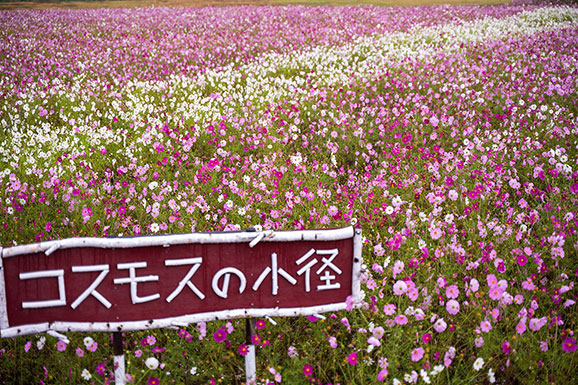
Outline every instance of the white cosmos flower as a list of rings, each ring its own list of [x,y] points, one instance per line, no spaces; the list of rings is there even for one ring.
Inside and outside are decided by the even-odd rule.
[[[92,376],[90,372],[86,369],[83,369],[82,374],[81,372],[81,377],[85,380],[90,380]]]
[[[94,340],[90,337],[88,337],[88,336],[84,338],[83,342],[85,346],[86,348],[87,346],[87,348],[93,344]]]
[[[145,361],[145,365],[150,369],[153,370],[157,369],[159,365],[159,361],[154,357],[150,357]]]
[[[484,363],[484,359],[482,357],[478,357],[480,358],[477,358],[473,365],[473,369],[476,371],[478,371],[483,367]]]

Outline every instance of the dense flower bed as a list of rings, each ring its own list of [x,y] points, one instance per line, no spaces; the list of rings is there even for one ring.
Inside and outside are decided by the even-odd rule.
[[[375,7],[250,7],[183,9],[158,8],[0,12],[0,163],[0,243],[3,247],[77,236],[139,235],[256,228],[279,230],[329,228],[360,224],[364,235],[363,307],[321,318],[258,320],[258,375],[261,383],[513,383],[570,383],[577,370],[576,306],[578,183],[577,156],[578,8],[516,5],[496,7],[379,8]],[[244,323],[238,320],[188,326],[179,330],[126,333],[127,380],[145,383],[235,383],[243,379]],[[68,343],[44,335],[0,341],[0,383],[110,382],[113,370],[109,335],[70,334]]]

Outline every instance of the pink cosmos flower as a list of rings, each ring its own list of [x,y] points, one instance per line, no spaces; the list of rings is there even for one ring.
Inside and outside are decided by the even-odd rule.
[[[415,288],[411,288],[413,289],[408,290],[407,295],[409,299],[413,302],[415,302],[417,299],[419,295],[419,291]]]
[[[381,345],[381,342],[376,338],[372,336],[368,338],[367,343],[370,345],[377,347]]]
[[[529,321],[529,326],[530,330],[535,331],[533,332],[540,330],[547,322],[547,318],[545,317],[541,317],[543,318],[531,318]]]
[[[67,344],[63,341],[60,340],[56,342],[57,350],[61,352],[65,350],[66,350]]]
[[[496,301],[501,299],[505,291],[496,285],[490,289],[488,294],[491,299]]]
[[[529,277],[523,282],[522,283],[522,288],[526,289],[524,290],[532,291],[535,289],[535,285],[533,283],[531,278]]]
[[[452,284],[446,288],[446,297],[452,299],[456,299],[459,295],[459,290],[457,286],[458,285]]]
[[[447,326],[447,323],[441,318],[435,322],[433,327],[436,332],[441,333],[446,330]]]
[[[379,382],[383,382],[385,381],[387,376],[388,376],[388,372],[387,368],[383,368],[378,374],[377,379]]]
[[[439,288],[444,288],[446,286],[447,282],[445,278],[440,276],[437,280],[436,283]]]
[[[336,337],[332,336],[330,337],[328,337],[327,340],[329,343],[331,348],[333,349],[337,348],[338,345],[336,341]]]
[[[404,267],[404,262],[397,260],[394,264],[392,270],[394,278],[400,273],[403,271]]]
[[[372,332],[373,336],[378,339],[381,339],[383,336],[385,332],[384,328],[380,326],[376,327],[372,330]]]
[[[403,281],[399,280],[394,284],[393,289],[395,295],[400,295],[404,294],[407,290],[408,289],[407,284]]]
[[[449,314],[453,315],[457,314],[460,310],[460,306],[459,302],[453,299],[451,300],[449,300],[446,304],[446,309]]]
[[[414,314],[415,319],[419,321],[425,319],[425,314],[422,309],[417,308]]]
[[[516,332],[519,334],[524,334],[525,330],[526,332],[526,327],[525,323],[521,322],[519,322],[516,327]]]
[[[351,310],[353,309],[355,303],[354,300],[353,296],[348,296],[346,299],[346,310],[350,311]]]
[[[475,342],[475,346],[479,348],[483,346],[484,342],[484,340],[482,336],[478,336],[477,338],[476,336]]]
[[[106,371],[106,364],[104,363],[99,363],[96,368],[96,372],[101,375],[104,375]]]
[[[411,354],[411,359],[413,362],[417,362],[421,360],[423,358],[425,351],[423,348],[419,347],[419,348],[414,349]]]
[[[494,274],[489,274],[486,279],[487,279],[487,283],[489,287],[494,287],[497,285],[498,281],[498,280]]]
[[[399,325],[404,325],[408,323],[408,318],[404,315],[397,315],[395,318],[395,322]]]
[[[485,320],[480,323],[480,327],[482,331],[487,333],[488,332],[491,330],[492,330],[492,326],[490,322],[486,320]]]
[[[540,350],[544,352],[548,351],[548,342],[546,341],[540,341]]]
[[[436,240],[442,237],[442,232],[440,228],[434,228],[430,230],[430,235],[432,239]]]
[[[350,324],[347,318],[345,317],[343,317],[340,321],[345,327],[346,325],[346,327],[348,331],[351,330]]]
[[[90,352],[95,352],[98,348],[98,343],[95,341],[94,341],[89,345],[87,346],[87,350],[92,351]]]
[[[31,341],[28,341],[25,345],[24,349],[26,353],[27,352],[30,350],[32,344]]]

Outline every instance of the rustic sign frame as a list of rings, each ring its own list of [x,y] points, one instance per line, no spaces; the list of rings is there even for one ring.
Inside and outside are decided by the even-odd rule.
[[[345,301],[314,306],[283,308],[241,308],[138,321],[110,322],[66,322],[56,321],[14,326],[9,325],[3,261],[8,258],[29,254],[43,253],[48,257],[58,249],[91,247],[113,249],[158,246],[169,247],[173,245],[229,243],[248,243],[250,247],[256,247],[259,242],[335,241],[353,239],[352,284],[351,293],[355,307],[360,304],[362,297],[360,281],[362,258],[362,244],[361,229],[349,227],[339,229],[287,231],[276,232],[270,231],[255,232],[251,231],[212,233],[198,233],[135,237],[103,238],[73,238],[5,248],[0,248],[0,337],[7,337],[46,332],[113,332],[178,327],[203,321],[258,317],[280,317],[310,315],[343,310],[347,307]]]

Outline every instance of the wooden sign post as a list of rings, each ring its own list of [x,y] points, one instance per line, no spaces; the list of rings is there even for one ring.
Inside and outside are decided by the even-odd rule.
[[[46,332],[115,332],[171,327],[204,321],[258,317],[312,315],[346,308],[346,298],[351,296],[356,304],[360,302],[361,230],[348,227],[329,230],[199,233],[120,238],[74,238],[0,249],[0,337],[7,337]],[[114,371],[117,384],[124,380],[121,334],[114,334],[115,365],[123,370]],[[254,372],[255,361],[246,364]]]

